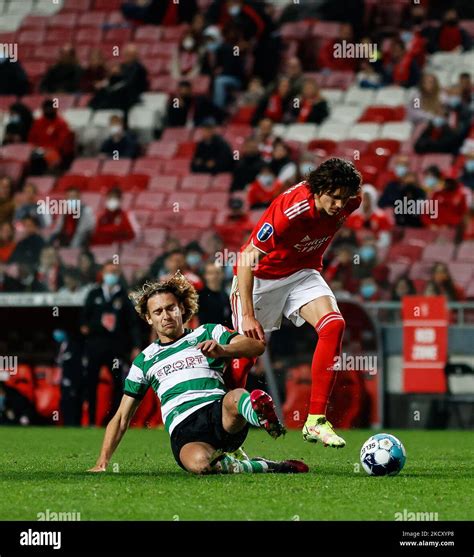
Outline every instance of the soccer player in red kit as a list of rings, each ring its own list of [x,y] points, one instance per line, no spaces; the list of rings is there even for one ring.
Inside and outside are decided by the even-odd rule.
[[[264,333],[279,329],[283,315],[299,327],[306,322],[315,328],[318,339],[312,362],[312,382],[309,413],[303,429],[303,436],[306,441],[322,442],[324,446],[345,447],[345,441],[337,435],[326,417],[326,410],[335,379],[335,360],[340,354],[345,324],[333,293],[321,275],[323,255],[335,234],[350,214],[359,207],[361,200],[360,194],[361,176],[351,162],[338,158],[331,158],[309,173],[306,179],[280,194],[263,214],[240,253],[230,296],[234,326],[239,332],[265,343]],[[242,359],[233,361],[232,380],[238,387],[245,385],[247,374],[255,361]]]

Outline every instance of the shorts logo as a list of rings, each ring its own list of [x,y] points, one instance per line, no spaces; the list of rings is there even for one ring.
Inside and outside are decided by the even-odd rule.
[[[274,230],[272,225],[268,223],[264,223],[260,229],[257,234],[257,238],[260,242],[264,242],[270,238],[273,234]]]

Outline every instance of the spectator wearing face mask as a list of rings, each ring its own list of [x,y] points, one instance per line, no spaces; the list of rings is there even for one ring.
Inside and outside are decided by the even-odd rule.
[[[198,317],[200,323],[220,323],[228,327],[232,327],[231,312],[228,295],[224,288],[224,273],[222,268],[213,262],[207,262],[204,268],[204,280],[205,286],[199,293],[199,308]]]
[[[122,208],[122,191],[118,188],[112,188],[108,193],[106,199],[106,208],[98,218],[96,227],[91,240],[91,245],[109,245],[115,242],[123,242],[131,240],[136,237],[138,227],[132,215]]]
[[[204,251],[196,240],[188,244],[185,249],[185,253],[186,263],[189,270],[197,275],[201,275],[203,264]]]
[[[268,207],[275,198],[283,191],[283,183],[276,178],[269,164],[263,166],[256,178],[248,187],[247,196],[247,201],[250,209],[259,209]]]
[[[370,232],[374,234],[377,240],[377,247],[385,247],[389,245],[391,236],[390,231],[393,227],[393,223],[386,212],[377,207],[377,200],[378,194],[374,186],[365,183],[362,187],[362,201],[360,207],[350,215],[346,221],[346,226],[357,232]]]
[[[111,115],[109,122],[109,136],[102,144],[100,151],[102,155],[111,158],[136,158],[139,154],[139,146],[135,135],[130,130],[124,130],[124,126],[123,117],[116,115]]]
[[[187,261],[186,256],[184,251],[180,249],[176,249],[169,252],[164,259],[163,266],[159,275],[160,280],[166,280],[172,277],[176,273],[180,271],[198,292],[203,288],[203,283],[199,275],[191,270]]]
[[[378,256],[375,238],[375,235],[369,235],[362,245],[355,250],[353,260],[354,265],[353,274],[354,278],[359,281],[373,275],[374,271],[378,264]]]
[[[74,151],[74,135],[66,122],[57,112],[53,100],[49,99],[43,102],[42,107],[43,115],[34,121],[29,133],[28,142],[34,145],[35,149],[32,154],[31,163],[35,173],[43,173],[47,168],[51,169],[67,163],[72,158]]]
[[[443,189],[436,191],[430,196],[430,200],[434,203],[437,210],[437,215],[422,215],[423,224],[432,228],[457,228],[461,227],[468,212],[468,201],[467,194],[464,187],[457,181],[455,172],[449,172],[445,177]]]
[[[359,294],[363,302],[380,301],[383,297],[382,293],[374,278],[372,277],[367,277],[362,280],[359,289]]]
[[[429,165],[424,171],[422,182],[422,186],[427,195],[431,195],[432,193],[441,189],[444,187],[444,182],[442,173],[438,166],[434,165]]]
[[[9,106],[9,114],[6,123],[5,133],[3,141],[3,144],[22,143],[27,142],[28,135],[33,122],[33,116],[31,111],[27,106],[20,102],[15,102]]]
[[[394,169],[393,167],[394,177],[385,186],[378,202],[379,208],[393,207],[395,202],[400,198],[406,176],[409,172],[409,166],[410,164],[409,157],[405,155],[398,155],[395,160]]]
[[[183,80],[189,80],[199,75],[200,65],[200,55],[198,42],[195,36],[191,30],[185,31],[178,48],[174,51],[170,66],[171,75],[174,79]]]
[[[50,241],[56,246],[62,246],[75,248],[86,246],[95,227],[95,216],[91,208],[82,201],[80,195],[80,190],[75,187],[70,187],[67,191],[67,200],[68,212],[59,214],[55,223],[51,234]]]
[[[443,108],[438,110],[436,114],[426,126],[417,140],[414,146],[416,153],[456,153],[463,139],[458,132],[450,126],[447,120],[447,113]]]
[[[137,316],[121,281],[121,271],[119,266],[110,261],[103,265],[101,284],[91,289],[85,301],[81,318],[80,332],[85,336],[85,345],[84,354],[86,362],[86,399],[89,404],[89,424],[93,426],[96,422],[96,410],[97,390],[100,368],[104,365],[110,370],[114,384],[114,395],[109,416],[114,415],[122,396],[123,376],[126,367],[140,352],[141,343]]]

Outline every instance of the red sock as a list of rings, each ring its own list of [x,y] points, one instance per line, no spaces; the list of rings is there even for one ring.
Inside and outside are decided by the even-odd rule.
[[[241,357],[243,358],[233,359],[224,376],[225,383],[229,390],[240,388],[245,388],[247,380],[247,376],[252,367],[255,365],[257,358],[249,358]]]
[[[316,325],[315,328],[318,335],[318,340],[312,362],[312,381],[309,414],[326,414],[326,409],[329,399],[336,377],[336,372],[332,369],[335,363],[335,358],[340,356],[341,350],[342,339],[345,327],[345,322],[341,314],[337,312],[330,312],[321,318]]]

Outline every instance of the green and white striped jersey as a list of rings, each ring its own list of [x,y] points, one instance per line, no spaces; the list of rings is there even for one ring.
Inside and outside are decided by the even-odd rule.
[[[187,328],[184,335],[172,343],[161,344],[158,340],[147,347],[134,359],[124,385],[124,393],[135,398],[143,398],[150,385],[160,399],[162,416],[165,427],[170,435],[176,426],[195,411],[224,396],[227,392],[223,380],[225,361],[221,359],[207,358],[196,347],[199,343],[213,339],[222,344],[228,344],[238,333],[219,324],[204,324],[193,330]]]

